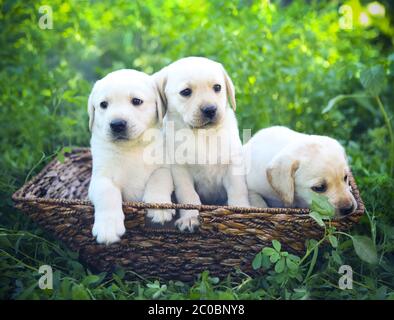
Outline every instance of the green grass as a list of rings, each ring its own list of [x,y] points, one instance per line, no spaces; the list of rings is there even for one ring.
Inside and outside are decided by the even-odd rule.
[[[370,16],[370,26],[359,25],[358,18],[369,2],[349,1],[353,9],[353,29],[347,30],[340,29],[338,8],[345,2],[339,1],[305,3],[294,0],[288,7],[276,2],[270,6],[264,1],[152,1],[108,1],[104,3],[79,0],[51,1],[54,30],[39,29],[39,4],[5,0],[1,2],[0,37],[0,201],[0,299],[211,299],[394,299],[394,198],[392,134],[394,57],[393,53],[393,5],[388,1],[382,2],[386,10],[385,17]],[[127,281],[124,276],[133,271],[119,269],[113,274],[93,274],[78,261],[78,253],[69,250],[12,207],[11,194],[58,154],[63,147],[89,145],[89,135],[86,107],[88,94],[94,81],[110,71],[120,68],[133,68],[150,73],[179,58],[190,55],[205,56],[222,62],[235,83],[238,103],[237,115],[241,129],[250,127],[253,132],[263,127],[279,124],[304,132],[329,135],[339,140],[345,147],[366,208],[366,214],[358,225],[349,232],[352,237],[363,236],[371,238],[372,246],[377,253],[377,262],[369,263],[359,258],[349,236],[337,235],[339,245],[321,244],[316,251],[316,243],[310,242],[307,257],[297,257],[302,263],[295,273],[286,267],[264,264],[265,275],[253,278],[241,273],[241,281],[226,277],[221,281],[203,272],[193,285],[176,281],[162,282],[137,276],[138,281]],[[38,268],[44,264],[52,265],[54,272],[54,290],[38,289]],[[353,290],[340,290],[338,269],[345,263],[353,268]],[[353,98],[331,100],[339,95]],[[277,255],[286,259],[286,254],[278,250]],[[321,112],[329,104],[329,112]]]

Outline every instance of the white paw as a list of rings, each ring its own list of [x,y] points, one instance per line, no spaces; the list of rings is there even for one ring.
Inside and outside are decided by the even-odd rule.
[[[174,225],[178,227],[180,231],[184,231],[187,229],[191,232],[193,232],[195,228],[199,226],[198,214],[198,210],[181,210],[180,213],[181,217],[177,220],[176,220]]]
[[[171,221],[176,212],[175,209],[148,209],[147,212],[147,216],[151,219],[153,223],[159,223],[163,225],[166,222]]]
[[[95,218],[95,221],[93,227],[92,234],[96,237],[96,241],[99,243],[105,244],[107,245],[115,242],[120,241],[120,237],[125,233],[124,218],[123,212],[122,215],[119,214],[111,216]]]

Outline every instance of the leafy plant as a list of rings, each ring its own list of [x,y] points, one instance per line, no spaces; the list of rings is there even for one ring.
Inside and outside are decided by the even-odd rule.
[[[312,200],[311,211],[309,215],[313,219],[324,229],[324,236],[319,240],[311,239],[306,241],[306,248],[304,256],[300,257],[292,254],[286,251],[281,251],[282,247],[279,241],[275,240],[272,241],[272,247],[264,247],[261,252],[257,253],[252,263],[253,268],[256,270],[261,268],[265,271],[269,270],[267,280],[277,284],[282,288],[288,286],[293,287],[293,293],[286,292],[285,297],[295,299],[300,298],[304,299],[309,297],[309,293],[306,292],[304,286],[309,283],[313,275],[313,271],[318,261],[319,251],[323,250],[324,244],[329,243],[332,249],[332,259],[339,264],[344,264],[336,249],[339,245],[338,236],[344,235],[350,238],[353,243],[355,252],[360,259],[370,264],[377,264],[377,254],[375,246],[373,242],[369,237],[363,236],[355,236],[339,231],[331,224],[331,220],[335,215],[335,210],[326,197],[322,195],[315,194]]]
[[[380,95],[387,85],[387,79],[384,68],[380,65],[375,65],[362,71],[360,77],[360,82],[364,88],[366,93],[365,95],[355,94],[351,94],[345,95],[341,94],[330,100],[327,106],[323,109],[323,113],[330,111],[333,107],[341,101],[346,99],[353,98],[371,98],[375,100],[377,105],[384,120],[389,135],[390,143],[389,151],[390,161],[390,172],[393,176],[394,162],[394,134],[390,118],[381,100]]]

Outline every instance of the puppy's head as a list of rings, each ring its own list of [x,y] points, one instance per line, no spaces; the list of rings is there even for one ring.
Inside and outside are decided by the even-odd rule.
[[[311,141],[307,143],[290,148],[279,154],[272,160],[267,169],[267,178],[272,187],[286,206],[291,206],[295,204],[302,207],[309,207],[312,201],[312,194],[317,193],[327,196],[329,201],[335,209],[338,216],[344,216],[354,212],[357,208],[357,203],[351,191],[348,175],[349,169],[344,149],[336,140],[327,137],[317,136],[311,136]]]
[[[166,67],[154,75],[161,96],[164,103],[167,107],[169,113],[176,113],[180,115],[187,126],[193,128],[211,127],[218,125],[223,121],[226,111],[227,101],[229,100],[234,111],[236,107],[234,87],[232,82],[222,65],[206,58],[198,57],[189,57],[178,60]]]
[[[124,69],[110,73],[102,79],[97,81],[94,85],[88,101],[89,127],[93,134],[99,135],[103,139],[115,142],[119,142],[137,139],[144,131],[156,123],[158,118],[161,119],[163,113],[159,96],[154,83],[153,78],[146,74],[135,70]]]

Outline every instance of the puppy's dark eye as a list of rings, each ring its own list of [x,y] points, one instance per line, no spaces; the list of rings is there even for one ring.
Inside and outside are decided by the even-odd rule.
[[[220,84],[216,84],[213,86],[213,90],[216,92],[220,92],[221,90],[221,85]]]
[[[134,106],[138,106],[142,104],[143,102],[144,101],[138,98],[133,98],[131,101],[131,102]]]
[[[347,182],[348,180],[348,175],[345,175],[344,177],[344,181]]]
[[[185,89],[181,91],[180,90],[180,95],[183,95],[181,96],[187,97],[191,95],[192,94],[192,90],[189,88],[187,88]]]
[[[108,106],[108,102],[107,101],[103,101],[100,103],[100,107],[103,109],[106,109]]]
[[[327,189],[327,185],[325,183],[318,185],[314,186],[311,188],[314,192],[321,193],[325,192]]]

